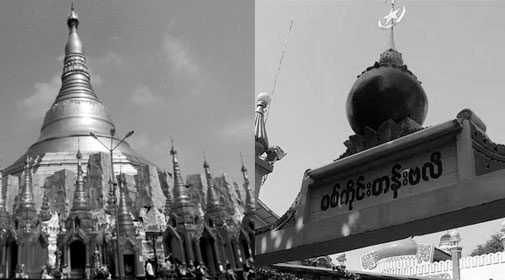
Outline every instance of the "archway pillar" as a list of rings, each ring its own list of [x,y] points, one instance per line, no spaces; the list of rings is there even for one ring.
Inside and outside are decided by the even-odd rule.
[[[196,238],[194,240],[194,246],[196,250],[196,257],[197,259],[200,264],[203,264],[202,251],[201,253],[200,243],[200,239]]]
[[[212,246],[214,246],[214,250],[216,257],[216,267],[219,272],[221,272],[223,267],[222,267],[225,261],[224,260],[220,248],[218,240],[214,240]]]
[[[190,233],[187,233],[184,235],[186,244],[186,249],[189,262],[190,261],[194,261],[195,259],[193,248],[193,241],[192,243],[191,238],[189,234]],[[189,263],[188,264],[189,266]]]

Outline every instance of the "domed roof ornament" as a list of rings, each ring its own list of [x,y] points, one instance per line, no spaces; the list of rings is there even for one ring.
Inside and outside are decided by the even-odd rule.
[[[349,140],[344,143],[348,148],[343,157],[356,153],[414,132],[421,129],[428,109],[427,98],[419,80],[403,63],[402,56],[396,49],[393,38],[393,29],[405,16],[406,7],[396,8],[396,1],[392,0],[390,12],[378,22],[378,26],[383,29],[389,30],[389,37],[387,50],[380,55],[380,59],[360,74],[349,93],[346,105],[347,117],[352,128],[356,135],[351,136]]]
[[[378,27],[389,31],[389,34],[387,44],[387,50],[380,55],[379,64],[391,64],[399,66],[403,66],[403,62],[401,53],[397,51],[394,41],[394,26],[398,24],[403,18],[405,14],[406,10],[405,6],[395,9],[395,0],[390,0],[391,4],[391,8],[388,14],[378,21]],[[387,4],[388,0],[386,0]]]

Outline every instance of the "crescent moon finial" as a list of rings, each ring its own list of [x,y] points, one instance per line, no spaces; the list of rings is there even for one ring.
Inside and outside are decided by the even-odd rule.
[[[406,9],[405,5],[399,8],[395,8],[395,1],[393,0],[386,0],[385,2],[391,1],[391,8],[388,14],[378,21],[378,27],[382,29],[391,29],[401,21],[405,15]]]
[[[391,2],[391,7],[389,13],[378,21],[378,27],[382,29],[389,30],[389,36],[387,46],[388,49],[396,50],[394,39],[394,34],[393,30],[394,26],[401,22],[405,15],[406,9],[405,5],[401,5],[401,6],[395,9],[395,0],[385,0],[385,4],[389,1]]]

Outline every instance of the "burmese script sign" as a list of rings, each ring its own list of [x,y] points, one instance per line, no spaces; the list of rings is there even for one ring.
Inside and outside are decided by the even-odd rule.
[[[505,145],[494,144],[485,134],[486,126],[470,110],[463,110],[455,119],[367,149],[306,172],[302,182],[299,196],[291,208],[275,223],[257,231],[256,240],[256,262],[259,266],[326,255],[405,238],[414,235],[421,235],[482,222],[503,217],[505,205]]]
[[[374,162],[362,165],[349,175],[343,177],[335,176],[328,176],[331,178],[321,178],[309,186],[310,206],[310,216],[316,219],[320,219],[357,210],[430,191],[437,188],[455,183],[457,179],[457,162],[455,145],[447,145],[428,149],[414,155],[406,155],[401,158],[391,161],[386,160],[382,163]]]

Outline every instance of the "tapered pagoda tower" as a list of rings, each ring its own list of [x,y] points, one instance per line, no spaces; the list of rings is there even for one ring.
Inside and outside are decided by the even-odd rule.
[[[46,113],[41,129],[39,137],[35,143],[31,145],[26,153],[35,158],[39,156],[41,160],[37,169],[37,174],[46,176],[51,174],[56,170],[65,169],[74,170],[76,163],[75,152],[77,148],[77,137],[80,137],[80,147],[83,162],[87,160],[91,153],[108,152],[97,140],[90,136],[90,131],[99,137],[110,138],[110,131],[115,128],[108,108],[101,103],[91,84],[91,76],[87,66],[82,43],[78,33],[79,19],[73,7],[67,19],[69,33],[67,42],[64,51],[63,69],[61,77],[61,87],[55,101]],[[122,171],[128,174],[134,173],[134,167],[145,164],[154,165],[130,148],[128,142],[122,142],[114,152],[114,163],[122,165]],[[18,175],[23,171],[23,164],[26,154],[20,157],[17,161],[5,169],[5,174]],[[117,145],[121,139],[113,138],[113,146]]]

